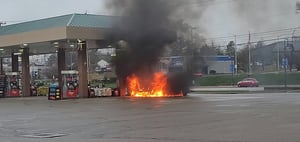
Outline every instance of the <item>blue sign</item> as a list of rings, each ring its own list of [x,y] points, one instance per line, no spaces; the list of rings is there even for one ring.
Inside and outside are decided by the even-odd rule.
[[[35,75],[35,71],[32,71],[32,77],[34,78],[36,74]]]
[[[235,64],[230,64],[230,72],[233,73],[234,73],[235,66],[233,65]]]
[[[287,68],[288,64],[288,59],[287,58],[283,58],[282,61],[282,68]]]

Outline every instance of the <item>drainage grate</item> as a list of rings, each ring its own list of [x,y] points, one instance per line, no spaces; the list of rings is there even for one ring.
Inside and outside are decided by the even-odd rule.
[[[31,138],[55,138],[64,136],[67,134],[62,134],[48,133],[34,133],[32,134],[19,135],[22,137]]]

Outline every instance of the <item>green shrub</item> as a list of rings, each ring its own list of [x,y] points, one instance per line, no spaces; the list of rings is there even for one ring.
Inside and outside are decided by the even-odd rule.
[[[236,85],[238,81],[239,81],[249,76],[245,74],[233,75],[233,77],[230,73],[230,75],[204,75],[203,77],[199,78],[195,78],[195,85],[206,86],[213,86],[232,85],[232,84]],[[281,73],[266,73],[254,74],[250,75],[250,77],[256,78],[259,81],[261,85],[283,85],[285,81],[285,73]],[[287,84],[293,85],[300,84],[300,73],[287,73],[286,76]]]

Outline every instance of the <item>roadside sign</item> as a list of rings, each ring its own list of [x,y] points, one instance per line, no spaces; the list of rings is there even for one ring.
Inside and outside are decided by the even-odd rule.
[[[235,65],[234,64],[230,64],[230,72],[233,73],[235,68]]]
[[[288,64],[288,59],[287,58],[283,58],[282,61],[282,68],[287,68]]]
[[[35,74],[36,75],[34,70],[33,72],[32,70],[32,78],[35,78]]]

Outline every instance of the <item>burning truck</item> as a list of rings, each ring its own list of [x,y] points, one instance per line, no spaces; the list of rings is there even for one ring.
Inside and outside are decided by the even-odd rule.
[[[167,70],[163,70],[159,69],[161,57],[165,57],[166,49],[172,46],[178,39],[178,31],[182,27],[178,24],[180,12],[179,7],[189,3],[184,0],[108,0],[108,8],[112,9],[116,16],[118,17],[113,21],[111,31],[109,31],[106,38],[116,49],[116,55],[113,62],[118,80],[121,96],[131,95],[129,96],[143,97],[184,96],[188,92],[190,75],[189,71],[185,67],[187,64],[175,62],[174,66],[168,66]],[[187,61],[185,57],[183,62]]]
[[[170,97],[181,96],[186,95],[187,92],[183,92],[182,88],[178,88],[181,86],[176,86],[172,87],[172,81],[178,82],[176,81],[182,81],[180,80],[173,80],[176,78],[173,78],[162,72],[155,72],[150,79],[146,77],[137,76],[134,74],[126,78],[126,81],[127,85],[125,86],[127,91],[127,95],[135,97]]]
[[[142,64],[141,61],[131,62],[130,56],[128,56],[132,54],[121,53],[117,54],[115,63],[116,71],[118,78],[119,87],[121,96],[146,97],[172,97],[185,96],[189,92],[190,72],[189,74],[185,56],[180,56],[164,57],[158,58],[157,63]]]

